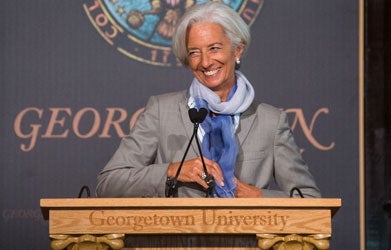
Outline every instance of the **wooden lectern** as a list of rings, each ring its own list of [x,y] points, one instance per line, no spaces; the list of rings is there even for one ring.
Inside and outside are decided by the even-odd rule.
[[[285,250],[295,249],[328,249],[331,235],[331,219],[341,205],[341,199],[307,198],[223,198],[219,199],[207,198],[77,198],[75,199],[41,199],[40,203],[44,218],[49,221],[49,232],[51,240],[51,249],[55,250],[64,249],[72,250],[135,249],[261,249]]]

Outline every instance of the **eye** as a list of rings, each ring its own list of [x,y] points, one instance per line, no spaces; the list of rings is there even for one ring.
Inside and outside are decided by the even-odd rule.
[[[188,56],[190,57],[194,57],[198,55],[199,55],[199,51],[197,50],[191,50],[189,51],[188,52]]]
[[[214,46],[210,47],[210,50],[213,51],[217,51],[221,49],[221,48],[217,46]]]

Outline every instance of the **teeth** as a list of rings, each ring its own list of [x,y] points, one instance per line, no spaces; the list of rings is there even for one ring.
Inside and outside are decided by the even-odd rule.
[[[205,75],[210,76],[215,74],[219,71],[218,70],[217,68],[216,70],[204,72]]]

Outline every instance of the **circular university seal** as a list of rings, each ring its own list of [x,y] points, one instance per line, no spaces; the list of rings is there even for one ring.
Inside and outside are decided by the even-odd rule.
[[[171,40],[176,23],[186,10],[190,7],[197,4],[208,2],[204,0],[84,0],[83,7],[92,24],[103,38],[120,52],[125,55],[135,60],[154,65],[163,66],[178,66],[180,65],[171,51]],[[238,12],[246,23],[251,26],[257,16],[262,8],[263,0],[220,0]]]

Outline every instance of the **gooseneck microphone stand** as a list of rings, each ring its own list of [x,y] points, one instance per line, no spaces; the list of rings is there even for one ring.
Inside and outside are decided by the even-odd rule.
[[[195,109],[196,108],[192,108],[188,111],[190,119],[194,125],[193,133],[188,144],[185,152],[182,159],[179,167],[176,173],[175,177],[172,178],[168,177],[166,181],[166,186],[165,193],[166,197],[178,197],[178,177],[180,173],[185,159],[191,144],[194,138],[196,138],[196,142],[201,159],[203,167],[204,172],[206,176],[204,180],[207,183],[208,187],[205,191],[206,193],[206,197],[212,197],[213,192],[215,183],[214,182],[214,177],[207,172],[206,164],[205,164],[201,148],[197,134],[199,124],[203,122],[208,112],[204,107],[199,110]]]

